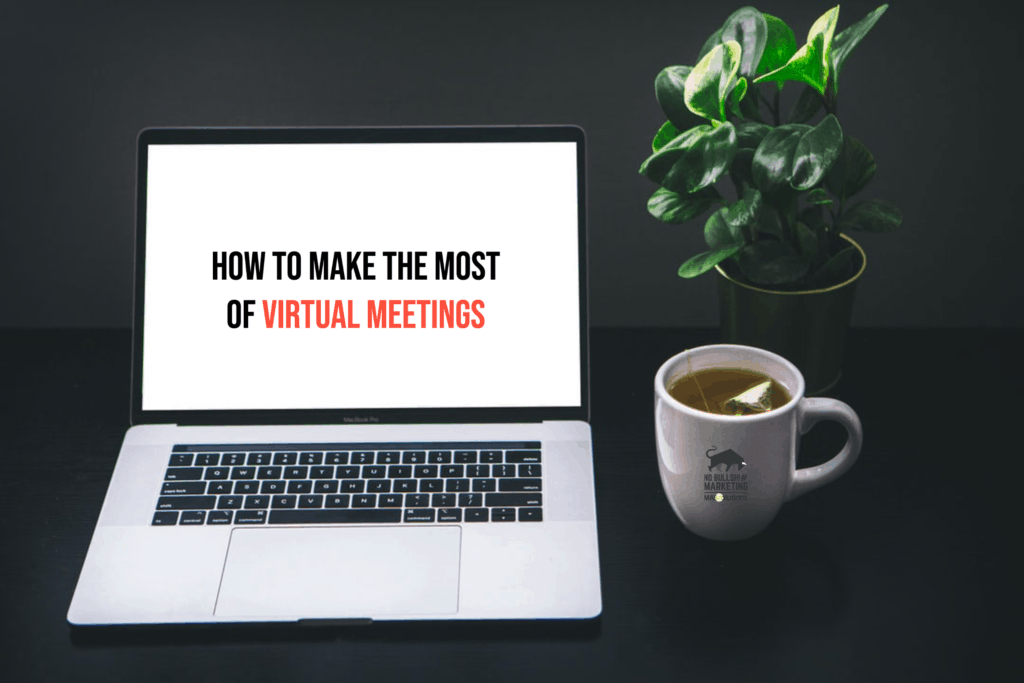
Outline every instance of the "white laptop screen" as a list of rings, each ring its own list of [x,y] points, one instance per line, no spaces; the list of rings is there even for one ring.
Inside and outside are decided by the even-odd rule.
[[[580,280],[576,142],[405,142],[401,143],[205,144],[149,144],[146,174],[144,303],[141,380],[143,411],[576,407],[581,405]]]

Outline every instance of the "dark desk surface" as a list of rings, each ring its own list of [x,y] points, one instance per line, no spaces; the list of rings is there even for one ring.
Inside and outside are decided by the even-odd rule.
[[[593,622],[386,623],[330,630],[271,627],[72,631],[64,619],[128,420],[129,335],[128,331],[0,331],[0,535],[0,640],[5,680],[296,680],[520,681],[633,680],[1008,680],[1017,670],[1020,590],[1008,565],[1011,550],[1021,542],[1016,488],[1021,484],[1020,409],[994,399],[1008,389],[1021,401],[1022,331],[852,330],[843,378],[833,395],[851,404],[862,418],[866,440],[860,459],[844,478],[785,506],[768,530],[750,541],[728,544],[705,541],[686,531],[665,502],[657,471],[653,427],[653,374],[664,359],[685,348],[718,341],[715,331],[601,330],[592,331],[592,416],[604,612]],[[845,433],[835,424],[821,424],[803,439],[801,467],[826,460],[841,446]]]

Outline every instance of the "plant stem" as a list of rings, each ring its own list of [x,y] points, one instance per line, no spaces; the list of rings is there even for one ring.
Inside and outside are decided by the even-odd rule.
[[[781,93],[780,89],[776,85],[774,95],[773,114],[774,118],[775,126],[779,126],[781,122],[780,109],[780,97]]]

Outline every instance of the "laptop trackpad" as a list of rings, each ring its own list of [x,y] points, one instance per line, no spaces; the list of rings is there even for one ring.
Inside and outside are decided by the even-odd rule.
[[[461,534],[460,527],[327,527],[233,528],[215,611],[215,616],[278,619],[319,618],[374,618],[384,616],[451,614],[457,612]]]

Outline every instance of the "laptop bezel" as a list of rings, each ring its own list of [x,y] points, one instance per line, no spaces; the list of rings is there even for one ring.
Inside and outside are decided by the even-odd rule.
[[[134,288],[130,424],[225,425],[340,424],[493,423],[535,422],[546,420],[589,420],[589,379],[586,200],[586,147],[584,129],[571,125],[548,126],[374,127],[296,128],[146,128],[138,134],[137,149],[136,220],[134,255]],[[580,403],[579,407],[338,409],[229,410],[142,410],[142,372],[145,293],[146,203],[148,144],[242,144],[365,143],[369,142],[574,142],[577,147],[578,238],[580,318]]]

